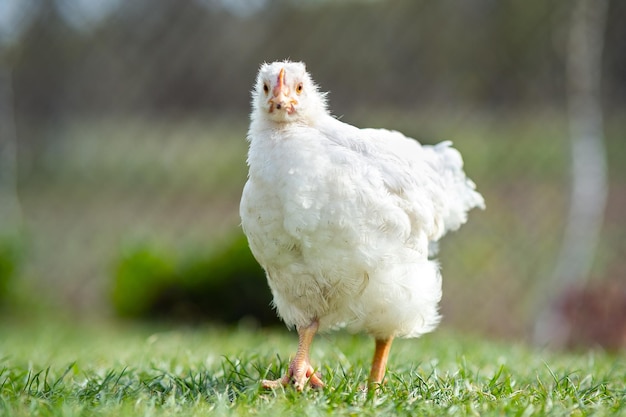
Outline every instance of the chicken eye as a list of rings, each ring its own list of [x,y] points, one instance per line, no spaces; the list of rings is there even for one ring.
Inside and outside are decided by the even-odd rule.
[[[303,84],[301,83],[300,83],[296,86],[296,90],[297,94],[300,94],[302,92],[303,88]]]
[[[269,91],[269,87],[266,82],[265,84],[264,82],[263,89],[263,90],[266,95]]]

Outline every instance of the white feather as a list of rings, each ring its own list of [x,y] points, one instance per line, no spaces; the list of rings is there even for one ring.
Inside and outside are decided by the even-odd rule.
[[[253,96],[253,109],[248,137],[250,144],[248,157],[249,177],[243,192],[240,209],[243,229],[247,236],[253,254],[266,271],[277,311],[288,326],[306,326],[315,320],[319,321],[321,331],[344,326],[353,331],[365,331],[377,337],[415,337],[433,329],[439,321],[438,304],[441,297],[441,279],[437,263],[428,259],[430,242],[435,242],[450,230],[455,230],[467,220],[467,210],[485,205],[472,182],[465,177],[461,155],[447,142],[431,147],[422,145],[398,132],[374,129],[359,129],[333,118],[326,110],[325,96],[320,93],[301,63],[279,62],[265,65],[260,70]],[[293,114],[269,112],[263,86],[268,82],[273,87],[281,67],[285,69],[285,83],[294,86],[301,81],[304,85]]]

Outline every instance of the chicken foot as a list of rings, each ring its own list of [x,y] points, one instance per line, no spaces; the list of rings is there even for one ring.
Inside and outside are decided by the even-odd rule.
[[[375,351],[368,383],[368,388],[371,390],[378,388],[383,382],[386,370],[387,361],[393,338],[390,338],[384,339],[376,339]]]
[[[324,383],[315,372],[309,361],[309,354],[310,346],[319,326],[318,320],[314,320],[309,326],[297,329],[299,338],[298,346],[295,357],[290,363],[288,371],[286,375],[276,380],[261,380],[262,387],[268,389],[274,389],[292,384],[297,391],[302,391],[308,383],[312,388],[324,388]]]

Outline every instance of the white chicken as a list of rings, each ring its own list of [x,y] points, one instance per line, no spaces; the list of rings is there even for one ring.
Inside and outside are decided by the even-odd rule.
[[[429,249],[448,231],[457,229],[465,222],[470,209],[484,206],[483,198],[464,174],[462,157],[447,141],[434,146],[424,146],[398,132],[379,129],[360,129],[335,119],[327,110],[326,94],[320,92],[301,62],[282,61],[261,65],[252,94],[251,122],[248,133],[249,149],[248,157],[249,175],[243,191],[240,207],[242,226],[254,256],[265,270],[277,312],[289,328],[296,328],[299,336],[298,348],[285,376],[275,381],[262,380],[263,387],[270,388],[293,384],[298,391],[306,386],[323,387],[323,382],[309,362],[309,348],[316,332],[345,327],[350,331],[368,333],[375,338],[375,352],[369,379],[370,388],[382,383],[392,340],[397,337],[417,337],[434,329],[439,321],[438,306],[441,296],[441,278],[437,262],[429,259]]]

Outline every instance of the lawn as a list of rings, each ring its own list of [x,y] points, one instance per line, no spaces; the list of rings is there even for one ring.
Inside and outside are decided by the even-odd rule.
[[[285,371],[289,357],[295,349],[296,335],[279,329],[226,328],[207,326],[147,325],[67,320],[48,322],[11,322],[0,325],[0,415],[23,416],[62,416],[245,415],[367,416],[372,415],[515,415],[626,415],[626,365],[619,357],[599,351],[567,354],[534,350],[524,346],[484,340],[458,334],[445,328],[417,340],[400,340],[393,346],[386,383],[377,395],[367,395],[360,389],[366,381],[373,344],[368,338],[340,333],[317,336],[310,357],[328,385],[323,390],[298,393],[291,389],[269,392],[259,388],[259,378],[274,377]]]

